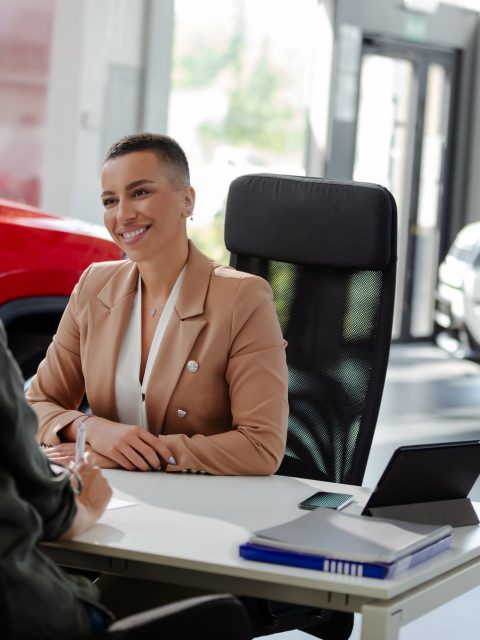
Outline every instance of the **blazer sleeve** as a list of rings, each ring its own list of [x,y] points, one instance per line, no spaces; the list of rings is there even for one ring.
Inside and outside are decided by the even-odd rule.
[[[33,378],[27,391],[26,396],[37,415],[39,422],[37,438],[40,442],[50,445],[58,444],[60,440],[58,433],[66,426],[83,413],[70,408],[79,407],[85,392],[85,383],[82,369],[80,339],[80,332],[78,322],[78,301],[82,287],[91,268],[91,265],[81,277],[74,289],[45,358],[40,364],[37,373]]]
[[[269,475],[278,469],[285,451],[288,417],[288,376],[285,351],[286,344],[281,332],[269,283],[258,277],[247,277],[240,281],[232,308],[230,351],[225,375],[229,388],[233,428],[223,433],[208,436],[197,434],[190,437],[183,434],[169,434],[162,437],[176,459],[177,465],[168,465],[167,471],[193,470],[222,475]]]

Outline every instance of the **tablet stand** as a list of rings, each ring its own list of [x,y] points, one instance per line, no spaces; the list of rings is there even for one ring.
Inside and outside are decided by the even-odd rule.
[[[461,498],[428,502],[376,507],[369,508],[367,513],[371,516],[401,520],[425,524],[442,525],[448,525],[455,527],[479,524],[479,520],[475,510],[469,498]]]

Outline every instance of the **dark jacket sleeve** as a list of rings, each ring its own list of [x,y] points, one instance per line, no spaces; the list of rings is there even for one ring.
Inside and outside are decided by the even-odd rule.
[[[35,435],[37,428],[37,417],[24,398],[22,375],[18,367],[7,347],[5,330],[0,321],[0,466],[15,482],[19,495],[35,509],[43,520],[43,539],[56,539],[70,526],[76,512],[75,500],[68,477],[58,477],[52,473],[48,460],[35,441]]]

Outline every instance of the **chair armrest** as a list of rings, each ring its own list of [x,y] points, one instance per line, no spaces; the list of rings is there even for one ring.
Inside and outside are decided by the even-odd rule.
[[[248,640],[252,638],[252,631],[248,615],[243,605],[236,597],[226,594],[218,594],[191,598],[159,607],[121,619],[111,625],[103,637],[110,640],[156,640],[169,637],[182,638],[207,638],[211,640],[223,640],[227,637],[231,640]]]

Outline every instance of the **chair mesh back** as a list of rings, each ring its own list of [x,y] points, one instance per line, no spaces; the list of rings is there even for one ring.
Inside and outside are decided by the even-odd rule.
[[[293,263],[235,253],[231,262],[237,269],[265,277],[272,287],[278,316],[283,334],[288,343],[287,352],[290,412],[286,453],[278,474],[355,484],[361,484],[376,423],[384,382],[389,350],[393,302],[395,259],[386,268],[370,269]],[[227,248],[230,240],[226,232]]]

